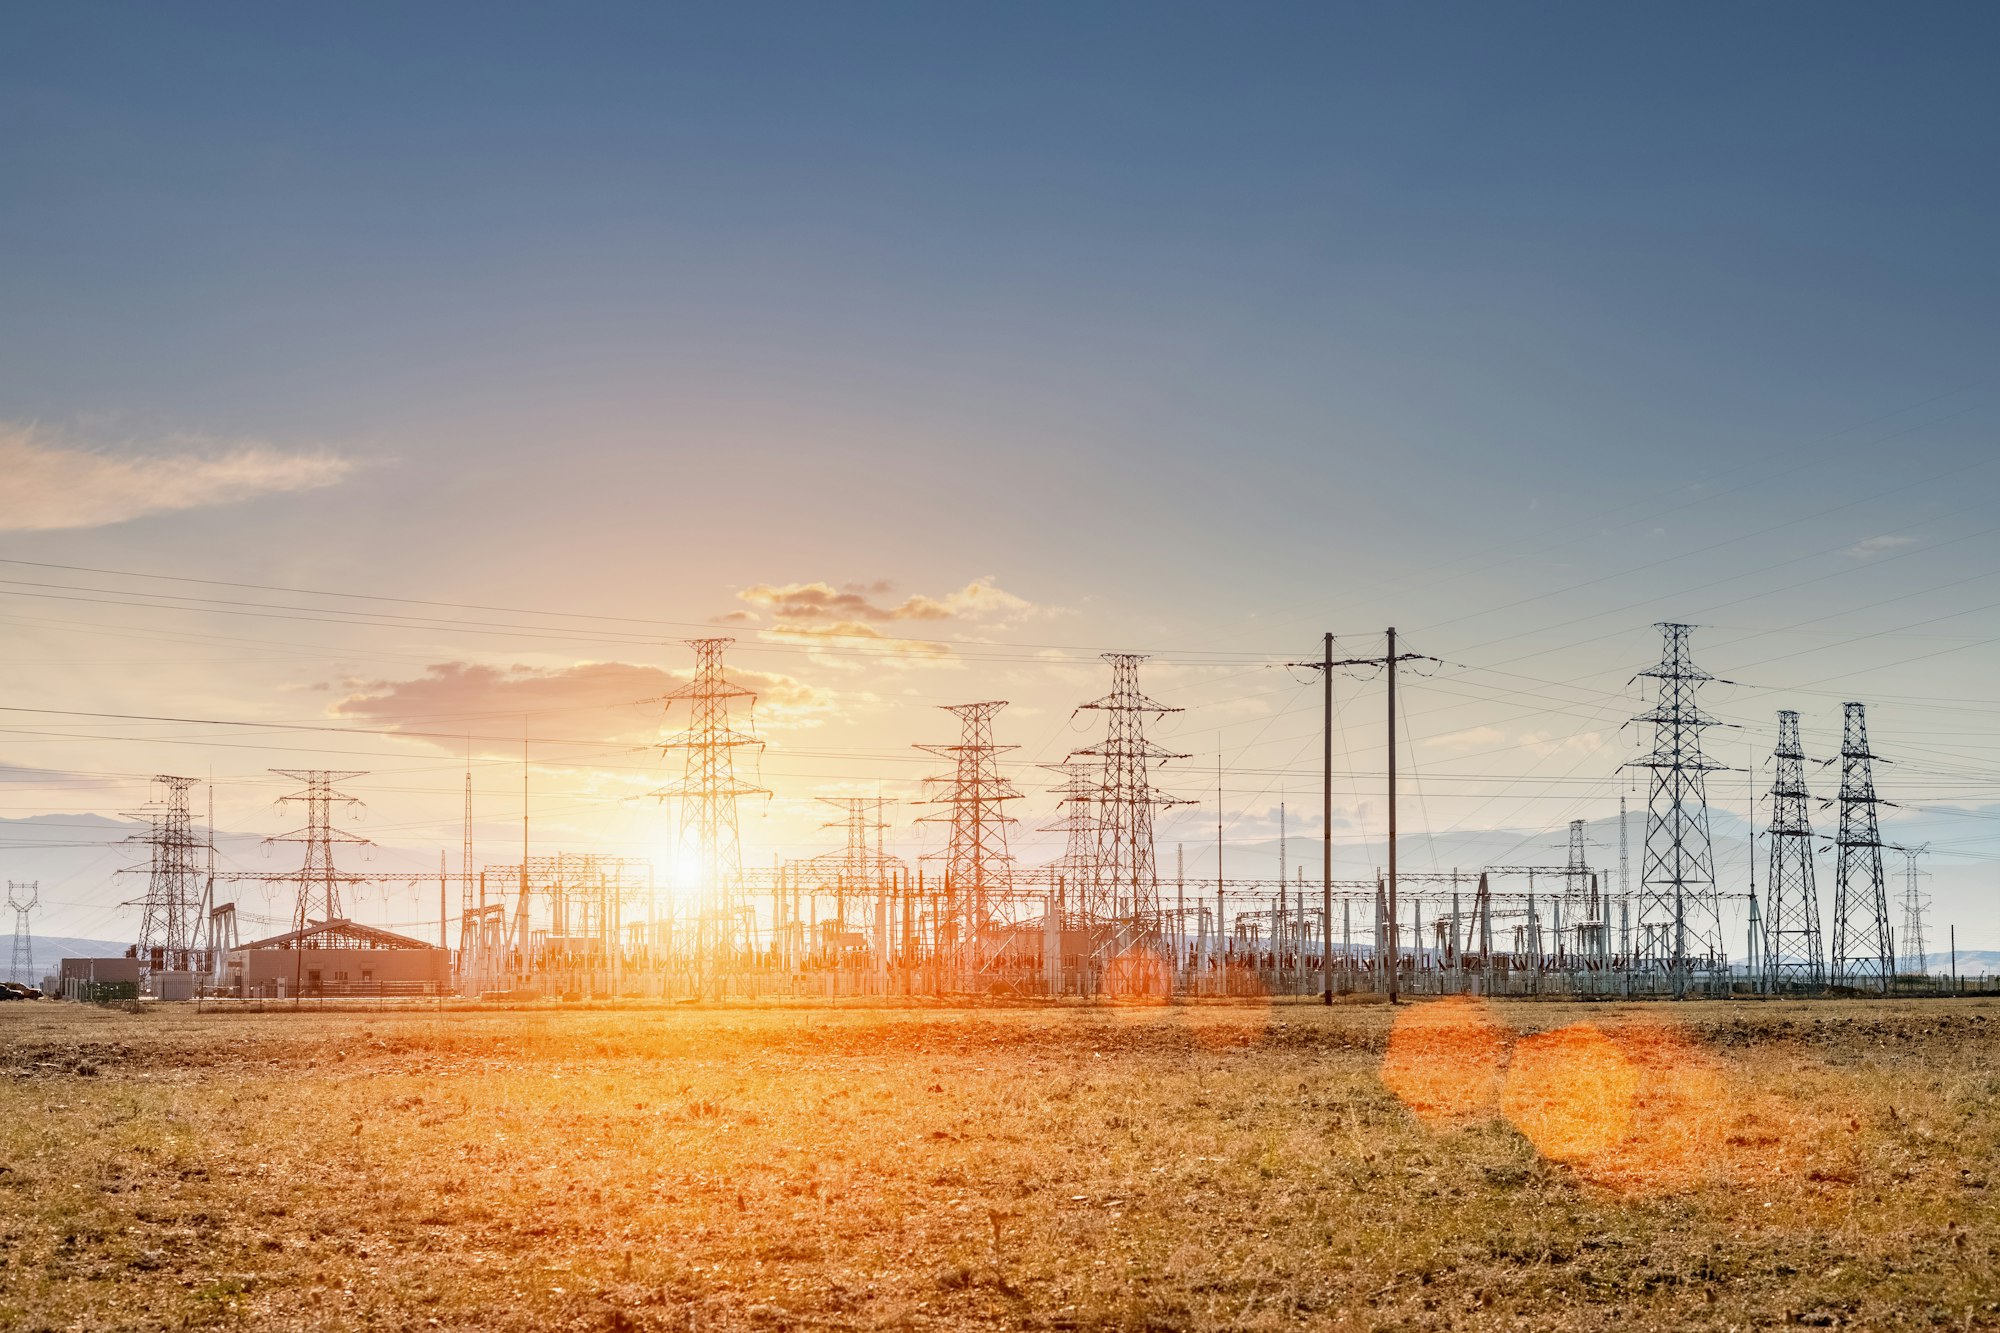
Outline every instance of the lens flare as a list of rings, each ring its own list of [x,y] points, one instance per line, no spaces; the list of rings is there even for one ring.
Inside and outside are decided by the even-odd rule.
[[[1500,1100],[1502,1113],[1545,1158],[1566,1163],[1587,1163],[1615,1150],[1629,1134],[1641,1075],[1632,1060],[1594,1024],[1582,1023],[1522,1038],[1515,1045]]]
[[[1491,1018],[1482,1003],[1463,997],[1451,997],[1403,1010],[1392,1029],[1382,1068],[1383,1082],[1419,1117],[1432,1125],[1443,1125],[1488,1115],[1497,1108],[1509,1032]]]

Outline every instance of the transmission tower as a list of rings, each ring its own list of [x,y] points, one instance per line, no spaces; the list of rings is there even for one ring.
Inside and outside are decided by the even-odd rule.
[[[734,755],[739,748],[763,749],[752,731],[736,729],[731,720],[731,702],[742,700],[746,709],[754,708],[755,694],[731,682],[725,674],[722,656],[734,639],[721,637],[687,640],[697,659],[694,679],[665,696],[667,706],[684,699],[690,706],[689,724],[679,736],[662,744],[662,751],[681,750],[685,753],[684,777],[655,795],[680,797],[680,840],[693,852],[697,877],[697,952],[706,970],[733,964],[750,946],[749,923],[744,919],[743,878],[737,808],[738,797],[769,794],[768,790],[735,776]]]
[[[1809,803],[1797,711],[1778,712],[1779,737],[1773,756],[1772,812],[1768,832],[1770,844],[1762,945],[1766,989],[1777,992],[1789,989],[1819,990],[1826,980]]]
[[[1896,849],[1905,859],[1904,874],[1905,882],[1902,909],[1902,927],[1901,944],[1897,951],[1905,967],[1914,973],[1921,974],[1928,972],[1927,941],[1924,920],[1928,905],[1926,897],[1920,892],[1919,879],[1929,873],[1918,868],[1918,858],[1928,850],[1928,843],[1915,847],[1900,847]]]
[[[842,819],[821,824],[822,828],[845,830],[844,848],[814,857],[814,863],[842,895],[878,892],[904,868],[902,862],[886,854],[885,837],[889,824],[883,817],[885,797],[823,797],[819,800],[843,812]]]
[[[1039,831],[1065,833],[1065,846],[1061,857],[1048,868],[1052,889],[1059,882],[1064,893],[1064,912],[1088,916],[1095,910],[1099,824],[1095,811],[1099,780],[1092,766],[1073,756],[1060,764],[1044,765],[1064,778],[1061,785],[1051,789],[1059,794],[1058,818]]]
[[[1895,975],[1895,952],[1890,923],[1877,809],[1881,804],[1875,792],[1863,704],[1851,702],[1844,705],[1839,831],[1836,839],[1837,857],[1832,973],[1833,984],[1889,990]]]
[[[198,778],[158,774],[153,780],[162,788],[161,798],[143,814],[151,826],[147,833],[128,840],[149,847],[149,864],[131,872],[148,874],[137,951],[142,969],[176,971],[197,969],[204,923],[206,837],[197,837],[192,820],[190,793]]]
[[[980,940],[992,922],[995,904],[1009,896],[1013,883],[1012,857],[1007,847],[1007,826],[1016,821],[1005,813],[1004,803],[1021,795],[999,772],[998,755],[1019,747],[993,744],[992,719],[1006,700],[943,706],[961,720],[961,740],[955,745],[920,745],[915,747],[952,762],[952,773],[927,779],[938,791],[925,802],[949,807],[923,820],[949,824],[949,841],[942,855],[945,865],[946,922],[941,923],[940,950],[959,949],[964,966],[975,968],[982,964]]]
[[[1142,654],[1103,654],[1113,671],[1112,692],[1079,708],[1106,713],[1107,732],[1103,742],[1074,753],[1098,760],[1097,805],[1098,809],[1097,870],[1092,910],[1103,919],[1129,921],[1140,935],[1156,934],[1160,924],[1154,821],[1157,810],[1190,802],[1163,794],[1152,786],[1152,767],[1165,760],[1187,758],[1155,745],[1145,737],[1146,720],[1181,710],[1158,704],[1139,691],[1138,672]]]
[[[1571,920],[1579,923],[1596,920],[1597,905],[1593,898],[1590,867],[1587,860],[1586,841],[1586,820],[1578,819],[1569,822],[1567,860],[1564,873],[1566,909],[1572,912]]]
[[[1640,674],[1657,682],[1655,707],[1633,720],[1654,726],[1652,751],[1631,765],[1651,770],[1634,958],[1636,967],[1669,974],[1674,996],[1684,995],[1691,973],[1716,967],[1723,955],[1711,833],[1705,795],[1705,774],[1725,766],[1704,757],[1701,744],[1703,730],[1718,723],[1701,711],[1696,698],[1700,685],[1716,679],[1693,665],[1687,645],[1691,626],[1664,622],[1662,661]]]
[[[301,870],[294,876],[285,876],[297,884],[292,930],[302,933],[314,924],[344,919],[339,886],[356,884],[373,877],[339,871],[334,864],[333,845],[368,846],[370,839],[333,827],[331,811],[336,800],[352,810],[361,806],[358,800],[335,790],[334,783],[365,776],[365,771],[291,770],[272,769],[276,773],[306,784],[303,790],[278,798],[278,804],[303,803],[307,809],[307,825],[265,841],[301,843],[305,849]]]
[[[30,914],[39,904],[39,881],[20,883],[9,881],[7,900],[14,913],[13,943],[9,974],[10,980],[32,986],[33,956]]]

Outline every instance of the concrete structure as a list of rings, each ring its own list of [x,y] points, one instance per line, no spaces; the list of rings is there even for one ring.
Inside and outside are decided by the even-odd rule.
[[[332,920],[230,950],[224,963],[223,992],[248,997],[408,995],[444,993],[450,986],[449,952],[401,934],[345,920]]]

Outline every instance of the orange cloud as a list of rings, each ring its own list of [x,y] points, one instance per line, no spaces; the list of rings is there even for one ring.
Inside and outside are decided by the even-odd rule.
[[[648,665],[619,662],[587,662],[565,667],[501,666],[457,661],[433,664],[415,678],[344,683],[350,692],[333,704],[334,714],[402,731],[443,733],[435,738],[440,747],[455,749],[450,732],[492,733],[496,728],[516,728],[524,715],[532,719],[532,732],[544,737],[641,743],[656,738],[666,717],[661,698],[688,680],[687,674]],[[759,715],[791,722],[816,720],[832,703],[827,692],[789,676],[731,668],[729,678],[756,694]]]
[[[141,453],[83,447],[26,427],[0,423],[0,472],[9,478],[0,494],[0,531],[40,531],[99,527],[151,515],[239,502],[260,496],[309,490],[336,484],[353,472],[353,460],[324,455],[286,453],[255,442],[219,442],[193,437],[170,437],[165,449]]]
[[[824,625],[781,623],[762,634],[766,640],[832,647],[859,647],[909,657],[939,660],[955,657],[952,649],[945,643],[889,636],[872,626],[856,622],[837,622]]]
[[[736,595],[741,602],[768,613],[781,622],[795,625],[830,622],[873,623],[962,619],[988,619],[1016,615],[1031,609],[1029,603],[982,578],[939,598],[916,593],[892,604],[878,599],[891,588],[886,582],[835,586],[823,581],[780,585],[760,584],[741,589]]]

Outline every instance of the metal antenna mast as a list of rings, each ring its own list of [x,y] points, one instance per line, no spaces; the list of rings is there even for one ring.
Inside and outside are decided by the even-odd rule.
[[[23,984],[33,984],[32,972],[33,956],[30,914],[39,904],[39,881],[21,883],[8,881],[7,903],[14,913],[13,941],[9,975],[10,980]]]
[[[1690,625],[1662,622],[1663,651],[1660,663],[1638,674],[1658,682],[1655,706],[1633,720],[1654,726],[1652,753],[1630,765],[1652,770],[1633,962],[1639,969],[1668,974],[1674,996],[1683,997],[1692,971],[1713,968],[1724,955],[1705,785],[1706,773],[1726,767],[1705,757],[1701,744],[1702,731],[1719,723],[1702,712],[1696,698],[1699,686],[1716,679],[1693,665],[1688,648]]]
[[[1896,849],[1905,859],[1905,884],[1902,908],[1903,912],[1902,944],[1898,951],[1906,968],[1920,974],[1928,971],[1927,943],[1924,919],[1928,903],[1919,888],[1919,878],[1929,873],[1918,868],[1918,858],[1928,850],[1928,843],[1915,847],[1900,847]]]
[[[1879,831],[1878,806],[1872,775],[1873,756],[1868,746],[1864,705],[1849,701],[1844,707],[1839,833],[1836,838],[1837,856],[1832,973],[1832,984],[1890,990],[1896,970]]]
[[[694,845],[698,877],[697,950],[707,968],[733,961],[748,945],[739,909],[742,880],[741,854],[736,802],[739,796],[768,795],[767,789],[735,777],[733,755],[738,747],[763,747],[753,733],[733,728],[730,717],[731,700],[742,700],[754,708],[755,694],[727,680],[722,657],[732,638],[718,637],[686,641],[697,657],[694,679],[665,696],[669,708],[674,700],[686,700],[692,709],[688,726],[679,736],[660,745],[663,751],[682,749],[686,756],[683,780],[654,794],[663,798],[672,794],[681,798],[681,840]]]
[[[267,839],[265,843],[282,842],[302,843],[305,847],[304,862],[295,879],[298,886],[293,922],[294,932],[304,932],[316,921],[344,920],[340,898],[340,884],[357,884],[373,877],[339,871],[335,868],[332,847],[336,843],[358,846],[372,845],[368,839],[333,827],[330,812],[334,801],[344,802],[349,809],[358,808],[361,802],[333,788],[337,782],[366,776],[366,771],[272,770],[276,773],[306,783],[305,790],[278,798],[278,804],[304,802],[308,815],[306,827]]]
[[[149,875],[137,948],[142,968],[175,971],[194,969],[199,951],[205,881],[203,859],[208,843],[194,832],[189,792],[199,779],[160,774],[153,779],[164,788],[161,801],[146,814],[152,826],[147,834],[128,840],[146,845],[150,850],[149,864],[132,870]]]
[[[1168,751],[1146,739],[1146,719],[1181,711],[1155,702],[1139,691],[1138,673],[1143,654],[1110,653],[1101,655],[1113,668],[1112,692],[1077,709],[1105,712],[1108,732],[1101,743],[1074,753],[1099,760],[1098,893],[1106,898],[1104,918],[1132,921],[1136,935],[1143,937],[1158,932],[1160,921],[1154,823],[1156,810],[1192,802],[1162,794],[1152,786],[1151,770],[1158,762],[1189,757]]]
[[[949,841],[944,852],[946,909],[950,934],[939,940],[940,950],[956,946],[966,967],[978,967],[981,935],[991,923],[994,903],[1012,894],[1014,861],[1007,847],[1007,826],[1016,821],[1005,813],[1004,803],[1021,795],[999,772],[998,755],[1017,748],[993,743],[992,719],[1007,701],[984,701],[943,707],[961,720],[961,740],[956,744],[926,744],[915,747],[952,762],[952,773],[925,779],[943,790],[925,802],[950,807],[945,811],[924,817],[924,821],[949,824]]]
[[[1778,712],[1779,737],[1773,756],[1772,814],[1768,830],[1770,845],[1763,924],[1764,979],[1768,990],[1821,989],[1826,979],[1809,805],[1797,711]]]

